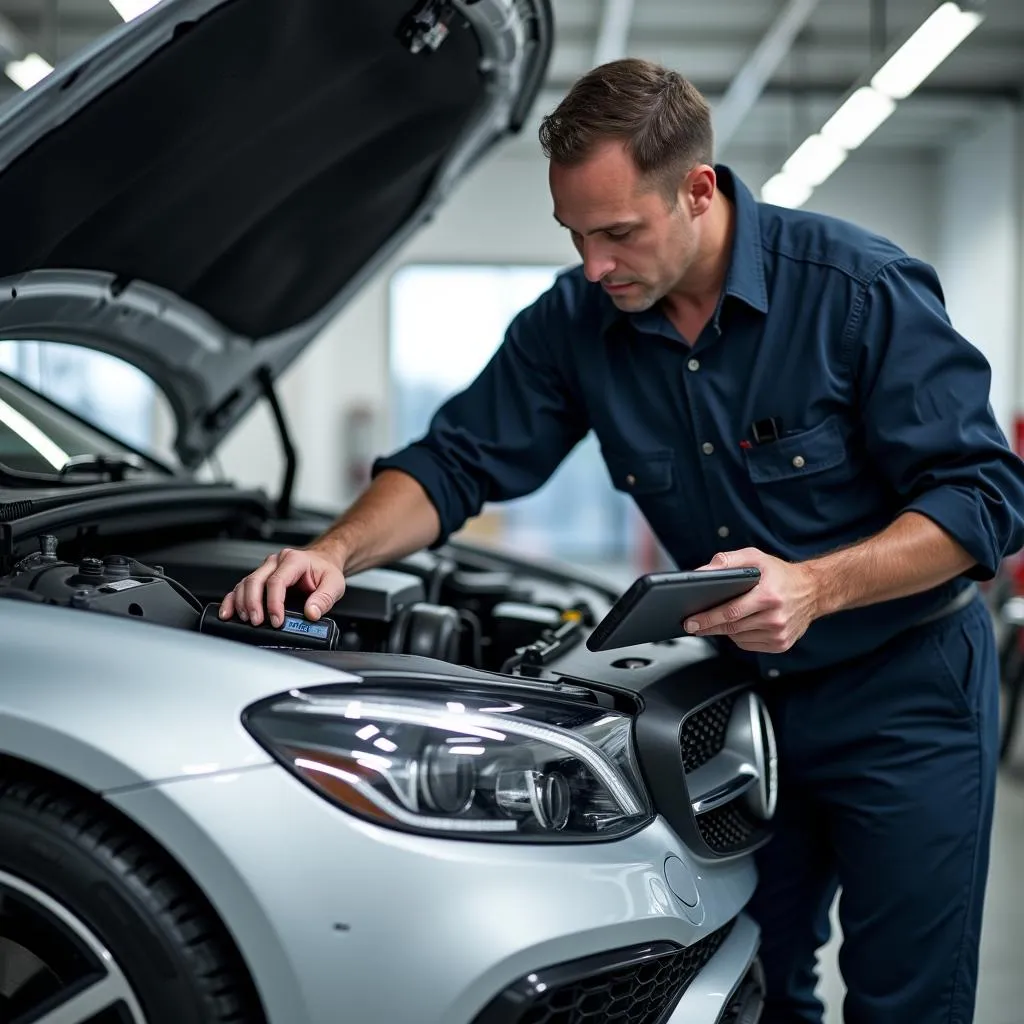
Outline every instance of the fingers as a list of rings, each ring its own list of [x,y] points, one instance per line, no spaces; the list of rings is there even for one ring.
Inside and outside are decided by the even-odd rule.
[[[219,611],[219,617],[223,620],[235,615],[243,621],[249,621],[251,614],[252,597],[250,593],[250,583],[253,583],[253,592],[260,595],[260,612],[262,612],[262,592],[263,582],[276,566],[278,555],[274,554],[269,556],[259,568],[239,582],[231,592],[222,600]]]
[[[286,557],[279,561],[277,568],[271,573],[266,582],[266,607],[271,625],[276,628],[282,624],[284,616],[284,600],[287,587],[298,581],[304,573],[304,568],[300,568],[296,572],[292,562]],[[254,624],[259,624],[254,618]]]
[[[692,635],[700,636],[727,635],[739,648],[772,653],[781,653],[789,649],[799,638],[793,623],[781,607],[764,610],[703,629]]]
[[[264,617],[264,595],[266,583],[272,573],[276,571],[287,554],[283,552],[269,556],[260,567],[242,581],[242,593],[239,614],[244,621],[248,621],[257,626],[262,624]]]
[[[740,634],[730,639],[740,649],[758,653],[781,654],[789,650],[798,638],[790,638],[784,634],[780,637],[775,631],[754,630]]]
[[[732,637],[744,637],[750,633],[757,632],[774,635],[785,628],[786,618],[770,611],[758,611],[758,612],[692,632],[688,630],[692,635],[699,636],[725,635]]]
[[[755,567],[764,571],[767,558],[765,553],[756,548],[745,548],[740,550],[719,552],[706,564],[698,567],[696,571],[720,569]]]
[[[733,644],[743,650],[757,653],[774,654],[780,654],[788,650],[788,646],[772,638],[772,634],[761,632],[756,632],[748,634],[743,634],[739,637],[733,638]]]
[[[304,608],[304,614],[310,620],[315,621],[328,612],[344,593],[345,586],[344,577],[341,573],[325,572],[316,589],[307,599]]]
[[[782,602],[765,589],[760,584],[741,596],[707,611],[690,617],[684,622],[684,627],[688,633],[699,635],[731,634],[751,627],[748,618],[767,612],[781,611]]]
[[[345,590],[344,576],[341,570],[303,551],[287,548],[268,557],[261,566],[237,584],[233,591],[222,600],[219,610],[220,618],[225,619],[234,615],[257,626],[263,624],[265,614],[271,626],[278,628],[283,622],[285,611],[285,598],[288,588],[303,582],[303,588],[312,591],[305,605],[305,615],[314,621],[327,614]]]
[[[278,617],[277,626],[283,619],[283,600],[285,587],[301,578],[303,571],[300,559],[296,557],[296,552],[286,549],[281,552],[269,555],[260,567],[242,580],[222,602],[219,613],[221,618],[227,618],[234,614],[240,619],[256,625],[262,624],[264,617],[264,589],[268,589],[268,609],[273,624],[275,612]],[[267,586],[272,576],[275,580],[275,585]],[[270,590],[276,595],[276,601],[272,599]]]

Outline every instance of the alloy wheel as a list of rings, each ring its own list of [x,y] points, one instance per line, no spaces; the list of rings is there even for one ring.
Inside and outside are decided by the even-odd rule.
[[[100,938],[74,914],[36,886],[0,870],[0,1020],[6,1024],[147,1024],[147,1019],[123,971]]]

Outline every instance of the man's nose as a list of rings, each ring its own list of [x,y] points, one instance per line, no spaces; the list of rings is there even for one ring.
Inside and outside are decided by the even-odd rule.
[[[615,261],[606,253],[602,252],[600,247],[590,240],[585,240],[583,244],[583,251],[582,256],[585,275],[590,282],[596,283],[609,274],[614,269]]]

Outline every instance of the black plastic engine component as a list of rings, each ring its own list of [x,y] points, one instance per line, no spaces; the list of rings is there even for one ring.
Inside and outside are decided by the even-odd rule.
[[[431,551],[418,551],[390,564],[386,568],[418,577],[423,581],[426,591],[424,601],[434,604],[441,604],[444,584],[458,569],[455,561]]]
[[[494,607],[491,618],[490,643],[488,647],[488,667],[500,668],[522,648],[534,643],[547,631],[557,629],[563,621],[562,613],[554,609],[515,602],[504,602]]]
[[[84,557],[78,565],[58,560],[56,553],[56,540],[48,535],[40,540],[40,551],[21,560],[10,575],[0,580],[0,597],[20,598],[109,614],[137,617],[172,627],[196,629],[202,608],[187,590],[155,568],[124,556],[110,555],[103,559]]]
[[[199,624],[199,632],[262,647],[315,650],[336,650],[339,643],[340,633],[337,623],[328,617],[315,622],[294,613],[286,611],[282,626],[273,628],[266,619],[258,626],[233,618],[224,621],[219,618],[219,603],[210,603],[204,609]]]
[[[434,658],[449,662],[458,662],[461,646],[462,620],[457,609],[418,602],[400,612],[393,626],[388,643],[388,653],[399,653]]]
[[[495,606],[505,602],[529,602],[528,589],[509,572],[497,571],[480,571],[458,570],[445,577],[442,587],[441,603],[454,605],[472,612],[482,619],[489,618]]]

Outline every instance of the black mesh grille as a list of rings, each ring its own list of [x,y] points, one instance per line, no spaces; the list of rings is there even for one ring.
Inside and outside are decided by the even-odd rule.
[[[709,761],[723,749],[730,715],[738,694],[729,694],[704,707],[688,717],[683,724],[681,734],[681,746],[684,769],[687,773],[691,773]]]
[[[761,836],[762,827],[742,802],[734,801],[719,808],[696,817],[696,823],[699,831],[706,844],[715,852],[722,855],[734,853],[747,848]]]
[[[498,997],[476,1019],[474,1024],[662,1024],[692,981],[723,944],[734,925],[730,923],[689,947],[673,949],[629,963],[629,950],[616,958],[603,957],[538,972],[534,983],[520,983]],[[569,979],[558,983],[557,976],[569,974]],[[545,985],[540,993],[537,981]]]

